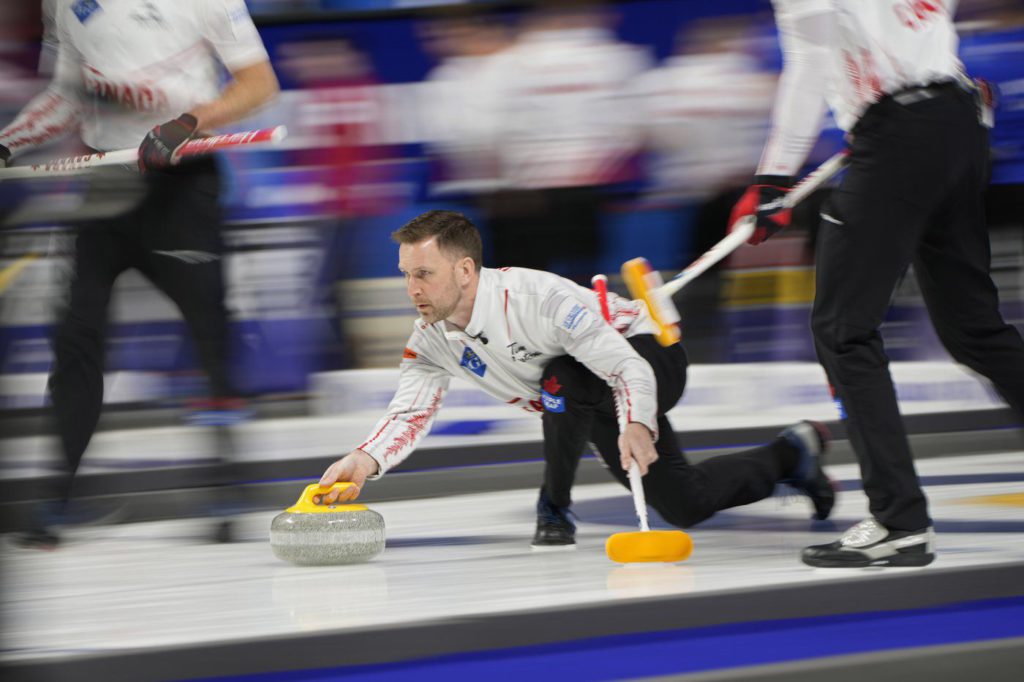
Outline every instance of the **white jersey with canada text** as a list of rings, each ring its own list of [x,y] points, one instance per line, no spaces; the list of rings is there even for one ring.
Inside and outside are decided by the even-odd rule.
[[[958,39],[953,22],[957,0],[772,0],[785,63],[773,116],[773,129],[758,171],[763,174],[791,175],[801,166],[819,131],[826,100],[840,128],[849,131],[868,107],[883,96],[910,88],[962,78],[963,68],[957,55]]]
[[[399,387],[386,413],[360,447],[377,461],[381,475],[407,458],[430,429],[453,375],[468,380],[499,401],[533,412],[565,409],[565,399],[557,375],[542,387],[543,369],[556,357],[571,355],[611,386],[616,403],[620,430],[629,422],[641,422],[657,435],[657,391],[653,370],[625,339],[630,336],[656,332],[645,304],[608,293],[611,325],[604,322],[595,293],[555,274],[523,268],[482,269],[470,324],[462,331],[443,321],[431,325],[417,319],[401,362]]]
[[[54,0],[52,21],[58,47],[52,82],[46,91],[30,103],[9,127],[0,132],[0,142],[14,153],[45,143],[79,123],[84,144],[100,151],[137,147],[150,128],[219,97],[226,70],[234,71],[269,59],[243,0]]]

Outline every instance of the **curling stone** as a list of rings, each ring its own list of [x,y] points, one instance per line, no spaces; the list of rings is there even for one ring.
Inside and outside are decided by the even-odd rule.
[[[385,528],[382,516],[360,504],[323,505],[313,503],[313,495],[322,495],[333,489],[342,490],[354,484],[340,481],[329,488],[314,484],[307,486],[297,502],[273,519],[270,532],[270,541],[273,552],[279,558],[298,565],[319,566],[357,563],[367,561],[381,553],[385,546]]]

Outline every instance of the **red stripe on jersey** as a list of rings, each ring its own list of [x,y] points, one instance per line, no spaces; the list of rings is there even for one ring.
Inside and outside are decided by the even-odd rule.
[[[508,336],[511,337],[510,324],[508,317],[508,310],[509,294],[508,289],[504,289],[504,313],[506,320],[506,328]]]
[[[394,418],[391,418],[381,426],[381,427],[376,433],[361,444],[358,449],[364,449],[377,439],[390,424],[391,422],[395,421]]]
[[[620,374],[609,375],[620,387],[626,406],[626,414],[625,416],[627,424],[632,421],[631,412],[632,407],[628,385],[622,380],[622,375]]]

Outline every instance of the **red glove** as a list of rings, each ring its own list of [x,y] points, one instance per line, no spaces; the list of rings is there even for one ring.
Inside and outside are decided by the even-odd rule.
[[[154,127],[146,136],[140,146],[138,163],[140,171],[144,172],[166,168],[177,163],[175,156],[179,149],[195,135],[197,126],[197,119],[189,114],[184,114],[175,119]]]
[[[791,223],[792,209],[781,210],[780,201],[793,185],[793,179],[788,176],[760,175],[754,177],[754,182],[746,191],[734,207],[729,222],[730,231],[740,218],[752,215],[756,217],[756,227],[747,244],[758,245]]]

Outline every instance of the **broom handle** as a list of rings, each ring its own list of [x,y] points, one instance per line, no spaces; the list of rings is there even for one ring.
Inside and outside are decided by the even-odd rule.
[[[138,163],[138,148],[133,148],[106,152],[100,152],[88,155],[57,159],[47,162],[25,166],[17,166],[0,169],[0,181],[31,178],[46,175],[67,175],[82,172],[94,167],[117,165],[134,165]],[[275,145],[287,136],[287,130],[283,125],[271,128],[254,130],[193,139],[185,143],[175,156],[175,162],[180,159],[208,154],[221,149],[242,148],[249,148],[261,145]]]
[[[671,296],[683,288],[691,281],[743,245],[755,230],[756,220],[753,216],[744,216],[733,225],[728,235],[717,243],[666,284],[660,287],[662,295]],[[794,186],[782,199],[782,208],[791,209],[823,185],[844,168],[848,161],[849,152],[845,150],[834,155]]]
[[[632,461],[628,472],[630,485],[632,493],[635,508],[640,524],[641,531],[649,531],[648,516],[641,475],[637,461]]]
[[[629,481],[635,507],[642,531],[649,531],[648,517],[644,491],[642,484],[642,478],[638,464],[634,459],[630,465],[628,472]],[[602,315],[607,322],[611,322],[607,296],[607,278],[604,274],[594,275],[591,281],[592,285],[596,291]]]

